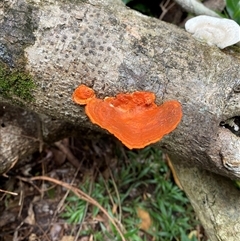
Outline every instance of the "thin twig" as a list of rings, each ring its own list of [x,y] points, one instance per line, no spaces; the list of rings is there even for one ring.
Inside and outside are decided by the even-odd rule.
[[[68,195],[71,190],[69,189],[68,188],[64,196],[59,203],[56,210],[55,215],[57,212],[58,214],[63,205]],[[74,182],[81,167],[81,165],[79,165],[78,169],[77,169],[71,182],[70,185],[73,185]]]
[[[73,155],[70,149],[61,143],[61,141],[56,142],[54,143],[59,149],[60,150],[65,154],[66,154],[66,156],[68,160],[74,167],[78,168],[79,164],[80,164],[78,159]]]
[[[217,14],[217,13],[206,7],[200,2],[196,0],[175,0],[179,5],[187,11],[187,12],[192,13],[195,15],[206,15],[216,17],[220,17],[218,18],[222,17]]]
[[[0,188],[0,192],[2,192],[8,194],[15,195],[15,196],[19,194],[14,192],[13,192],[1,189]]]
[[[21,216],[23,207],[24,197],[24,190],[22,181],[20,179],[19,184],[21,192],[20,190],[20,196],[18,204],[20,208],[19,207],[18,218],[22,217]]]
[[[59,185],[71,190],[76,196],[85,201],[88,202],[97,207],[107,216],[114,226],[118,232],[123,241],[127,241],[126,240],[122,232],[118,226],[115,221],[101,205],[94,199],[90,197],[90,196],[79,189],[61,181],[45,176],[40,176],[36,177],[26,178],[21,178],[21,180],[29,182],[29,181],[40,180],[44,180],[55,183],[58,185]]]
[[[80,233],[82,229],[83,221],[85,218],[88,210],[89,202],[86,202],[86,204],[83,216],[81,222],[80,226],[76,235],[74,239],[74,241],[77,241],[80,235]],[[91,179],[90,186],[88,191],[89,193],[89,195],[91,195],[93,187],[93,181],[91,177]]]
[[[64,196],[60,201],[58,204],[56,209],[51,219],[51,220],[55,220],[54,219],[59,212],[63,205],[68,195],[71,190],[69,189],[68,188]],[[71,185],[73,184],[80,169],[82,165],[82,162],[81,162],[76,171],[72,180],[70,184]],[[52,227],[48,226],[50,227],[45,231],[47,233],[50,229]],[[45,193],[43,192],[48,190],[47,189],[43,189],[45,190],[41,193]]]
[[[166,2],[161,2],[160,6],[162,11],[161,15],[160,15],[159,19],[162,20],[166,14],[175,4],[175,2],[171,3],[169,7],[168,5],[170,1],[171,0],[166,0]]]
[[[119,209],[119,222],[121,223],[122,216],[122,212],[121,203],[120,197],[117,186],[116,184],[111,170],[109,170],[110,174],[113,184],[117,197],[118,201]]]

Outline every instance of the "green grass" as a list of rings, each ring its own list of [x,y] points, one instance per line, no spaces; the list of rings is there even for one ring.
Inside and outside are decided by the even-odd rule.
[[[237,22],[239,25],[240,23],[240,0],[226,0],[226,8],[228,15],[229,13],[230,18]]]
[[[126,152],[127,159],[118,154],[118,163],[112,170],[108,170],[110,174],[109,178],[105,178],[99,173],[98,177],[94,180],[90,178],[85,181],[79,186],[81,190],[93,197],[97,201],[107,210],[109,214],[120,222],[126,240],[139,241],[146,241],[150,240],[161,241],[198,241],[195,236],[190,239],[187,235],[194,229],[197,224],[190,204],[184,193],[172,182],[170,171],[166,163],[162,161],[162,154],[159,150],[149,147],[137,152]],[[80,235],[86,235],[93,234],[93,241],[112,240],[122,240],[112,224],[106,218],[94,225],[89,224],[93,220],[104,216],[99,209],[78,198],[71,194],[67,199],[66,207],[62,215],[70,223],[86,224],[82,230]],[[146,211],[150,215],[152,223],[151,227],[147,230],[143,231],[138,228],[141,221],[137,214],[139,208]]]

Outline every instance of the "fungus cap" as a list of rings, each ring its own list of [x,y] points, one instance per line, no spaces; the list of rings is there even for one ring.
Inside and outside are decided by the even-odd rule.
[[[159,106],[152,102],[142,103],[141,101],[140,104],[136,103],[130,94],[121,94],[114,98],[108,98],[104,100],[97,99],[93,99],[86,105],[85,109],[86,113],[92,122],[107,130],[114,135],[126,146],[130,149],[135,148],[143,148],[148,145],[159,141],[164,135],[168,134],[176,128],[180,121],[182,116],[182,112],[180,103],[174,100],[166,102]],[[146,94],[146,92],[138,92],[137,95]],[[124,100],[121,104],[119,98]],[[124,101],[128,98],[128,103]]]
[[[181,120],[182,114],[181,104],[175,100],[168,101],[159,106],[154,103],[155,99],[155,94],[151,92],[138,91],[130,94],[119,94],[115,97],[107,97],[103,100],[96,98],[95,95],[91,98],[85,103],[86,105],[85,109],[86,113],[92,122],[107,130],[114,135],[126,146],[130,149],[135,148],[143,148],[148,145],[159,141],[162,137],[175,129]],[[76,103],[83,103],[84,102],[82,99]],[[82,89],[85,93],[85,89],[81,87],[78,91]],[[79,98],[77,98],[73,98],[74,101]],[[79,96],[83,96],[81,92]]]
[[[209,45],[215,45],[222,49],[228,46],[235,44],[240,41],[240,27],[235,21],[227,19],[223,19],[215,17],[201,15],[190,19],[186,22],[185,27],[186,31],[193,34],[193,37],[200,41],[205,42]]]
[[[92,98],[95,98],[95,94],[93,89],[90,88],[85,85],[81,84],[83,85],[78,86],[75,90],[72,95],[72,100],[78,104],[83,105],[87,104]]]

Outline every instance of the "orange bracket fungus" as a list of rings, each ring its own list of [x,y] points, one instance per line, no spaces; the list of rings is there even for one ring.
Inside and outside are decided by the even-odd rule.
[[[74,92],[72,96],[73,101],[81,105],[86,105],[85,109],[86,113],[92,122],[107,130],[114,135],[126,146],[130,149],[135,148],[143,148],[152,143],[159,141],[162,137],[175,129],[181,120],[182,112],[181,104],[175,100],[167,101],[158,107],[155,103],[155,94],[151,92],[139,91],[131,93],[119,94],[115,97],[107,97],[103,100],[96,97],[94,91],[90,88],[84,85],[80,85]]]
[[[95,98],[95,95],[94,90],[84,85],[80,85],[77,89],[76,88],[72,96],[73,101],[77,103],[77,104],[84,105],[88,103],[91,99]]]

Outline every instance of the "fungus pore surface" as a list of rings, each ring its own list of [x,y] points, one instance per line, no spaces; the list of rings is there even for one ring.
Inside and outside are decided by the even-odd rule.
[[[152,143],[159,141],[162,137],[175,129],[181,120],[182,116],[182,111],[181,104],[175,100],[167,101],[158,107],[155,103],[155,94],[151,92],[139,91],[131,93],[119,94],[115,97],[106,97],[104,100],[96,98],[93,90],[85,85],[80,85],[74,92],[72,97],[73,101],[79,104],[86,104],[85,111],[92,122],[107,130],[114,135],[126,146],[130,149],[135,148],[143,148]]]

